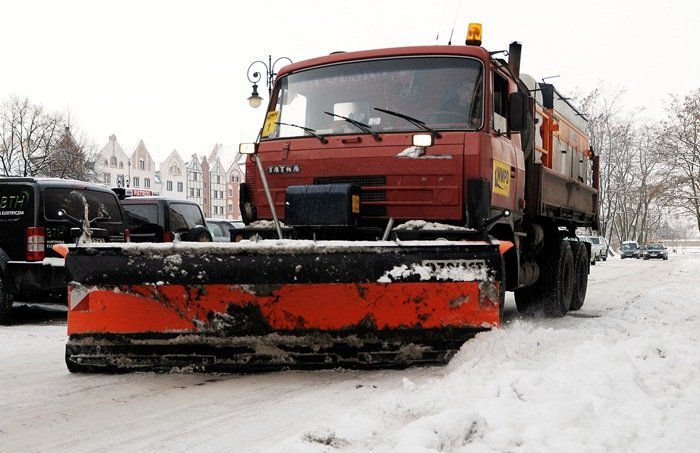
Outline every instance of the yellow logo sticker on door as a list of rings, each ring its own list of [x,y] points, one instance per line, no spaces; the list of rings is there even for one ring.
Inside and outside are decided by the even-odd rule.
[[[504,196],[509,196],[510,192],[510,186],[511,172],[510,165],[497,160],[493,160],[493,193]]]
[[[279,111],[272,111],[267,113],[267,114],[262,133],[262,137],[268,137],[275,132],[277,126],[277,122],[279,117]]]

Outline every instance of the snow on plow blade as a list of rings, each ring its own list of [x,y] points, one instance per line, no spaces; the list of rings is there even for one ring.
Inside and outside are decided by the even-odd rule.
[[[265,241],[254,243],[207,245],[162,244],[82,247],[71,250],[65,262],[69,283],[68,340],[65,360],[70,371],[102,372],[157,371],[249,372],[285,369],[328,368],[396,368],[425,363],[445,363],[468,338],[499,324],[499,283],[501,279],[501,260],[498,245],[481,242],[401,242],[341,242]]]

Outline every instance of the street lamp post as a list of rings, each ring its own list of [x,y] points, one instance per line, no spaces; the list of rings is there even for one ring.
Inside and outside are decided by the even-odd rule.
[[[251,73],[252,67],[261,65],[265,70],[265,80],[269,96],[271,93],[275,75],[276,75],[275,68],[280,61],[285,60],[292,64],[292,60],[287,57],[283,57],[277,58],[273,63],[271,55],[268,55],[268,61],[266,64],[263,60],[258,60],[251,63],[247,71],[248,80],[252,83],[252,93],[248,100],[250,107],[257,108],[262,104],[262,98],[258,92],[258,83],[262,77],[262,73],[256,70]]]

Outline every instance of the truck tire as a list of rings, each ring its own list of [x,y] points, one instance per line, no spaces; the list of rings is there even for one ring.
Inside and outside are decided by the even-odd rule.
[[[573,256],[574,268],[574,280],[571,304],[569,309],[573,311],[580,309],[584,303],[587,289],[589,270],[587,249],[583,243],[576,243],[572,242],[571,244]]]
[[[560,317],[565,315],[568,311],[571,304],[574,286],[574,263],[572,251],[569,241],[565,240],[560,240],[556,250],[551,250],[545,261],[543,271],[541,275],[548,276],[541,281],[544,285],[544,311],[545,315],[553,317]]]
[[[536,283],[528,287],[520,288],[515,291],[515,300],[518,311],[523,314],[530,315],[542,315],[552,317],[562,317],[568,312],[572,300],[574,281],[574,261],[571,247],[568,240],[560,240],[555,246],[546,248],[539,262],[541,271],[540,277]]]
[[[9,323],[13,302],[13,296],[7,291],[5,282],[4,277],[0,277],[0,324],[5,325]]]

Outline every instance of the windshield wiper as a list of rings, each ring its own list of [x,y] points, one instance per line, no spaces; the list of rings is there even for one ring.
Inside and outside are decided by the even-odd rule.
[[[401,118],[422,129],[431,133],[434,137],[438,138],[442,137],[440,133],[436,130],[427,126],[425,122],[405,114],[393,111],[375,107],[374,110],[375,110],[394,116]]]
[[[366,133],[370,134],[374,137],[376,141],[381,141],[382,137],[376,132],[372,130],[370,126],[360,122],[351,118],[336,114],[330,112],[324,111],[325,114],[342,119],[361,130]]]
[[[323,136],[316,133],[315,130],[310,128],[294,124],[281,122],[276,122],[276,124],[299,128],[301,129],[308,134],[320,140],[322,144],[324,144],[328,143],[328,140]]]

